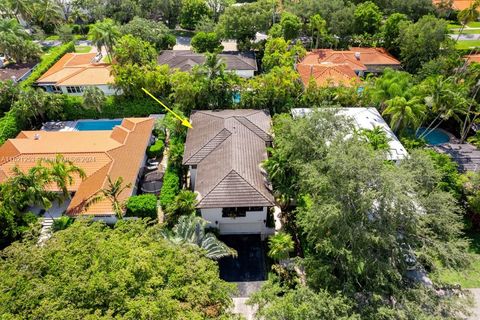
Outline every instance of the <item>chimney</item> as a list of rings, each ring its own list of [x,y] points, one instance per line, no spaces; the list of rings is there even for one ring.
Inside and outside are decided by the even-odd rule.
[[[34,140],[39,140],[40,138],[40,134],[38,133],[37,132],[34,136]]]
[[[354,54],[356,59],[359,60],[360,60],[361,54],[360,52],[355,52],[355,54]]]

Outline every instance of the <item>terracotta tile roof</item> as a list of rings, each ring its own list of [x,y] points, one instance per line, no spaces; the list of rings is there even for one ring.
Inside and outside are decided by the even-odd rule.
[[[95,85],[110,84],[114,82],[114,78],[111,74],[111,65],[104,63],[96,63],[92,62],[96,54],[94,53],[79,54],[75,53],[67,53],[37,80],[37,84],[53,84],[57,86],[68,86]]]
[[[237,109],[237,110],[203,111],[194,111],[190,118],[193,128],[188,131],[183,160],[184,165],[197,165],[195,185],[195,190],[199,196],[198,208],[244,207],[251,206],[273,206],[273,196],[267,187],[265,174],[260,165],[267,157],[266,144],[272,140],[269,134],[270,128],[270,117],[267,112],[260,110]]]
[[[60,132],[36,131],[23,131],[14,139],[7,140],[0,148],[0,182],[5,181],[12,173],[12,168],[16,165],[23,170],[27,170],[36,164],[39,159],[54,158],[56,154],[60,154],[84,170],[87,176],[85,180],[75,177],[74,182],[68,189],[75,193],[66,212],[72,215],[79,214],[109,215],[113,213],[109,200],[104,200],[90,207],[85,213],[82,206],[88,198],[105,186],[109,175],[114,180],[119,177],[123,177],[125,184],[131,183],[132,187],[124,191],[120,196],[121,201],[126,200],[132,193],[139,171],[143,164],[146,148],[150,139],[154,122],[154,118],[125,118],[120,126],[116,126],[113,130],[101,131],[82,131]]]
[[[340,64],[311,65],[302,65],[297,65],[297,70],[299,73],[303,83],[308,86],[310,79],[314,80],[318,86],[337,86],[341,85],[345,86],[349,86],[360,81],[356,74],[349,66]]]
[[[329,49],[321,49],[309,52],[301,62],[296,66],[301,76],[303,83],[307,86],[312,75],[318,85],[322,86],[329,85],[338,85],[340,84],[349,85],[353,82],[358,81],[357,73],[362,71],[371,72],[378,72],[381,68],[388,67],[399,67],[401,63],[382,48],[371,48],[353,47],[348,50],[341,51]]]
[[[460,11],[469,8],[474,1],[475,0],[453,0],[452,7],[454,10],[458,10]],[[441,0],[433,0],[434,5],[435,4],[437,4],[441,3]]]
[[[469,55],[466,55],[465,58],[466,59],[468,63],[475,62],[480,63],[480,54],[473,54]]]

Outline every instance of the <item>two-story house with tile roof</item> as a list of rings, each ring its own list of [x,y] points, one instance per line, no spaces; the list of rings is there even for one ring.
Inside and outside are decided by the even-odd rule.
[[[265,234],[267,230],[266,223],[268,209],[274,205],[274,200],[265,170],[261,166],[263,161],[267,159],[267,147],[272,143],[272,138],[269,134],[271,119],[267,111],[259,110],[238,109],[240,110],[194,111],[189,119],[194,129],[189,129],[185,145],[183,164],[188,166],[190,175],[190,187],[197,195],[198,202],[197,207],[202,217],[208,221],[212,227],[218,228],[221,234]]]

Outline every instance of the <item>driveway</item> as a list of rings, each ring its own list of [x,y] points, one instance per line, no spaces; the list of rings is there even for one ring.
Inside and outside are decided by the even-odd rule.
[[[228,246],[237,250],[238,257],[234,258],[230,257],[219,260],[220,276],[221,278],[229,282],[254,282],[266,280],[267,274],[265,260],[265,243],[261,241],[260,235],[229,235],[227,236],[220,236],[220,240],[226,243]]]

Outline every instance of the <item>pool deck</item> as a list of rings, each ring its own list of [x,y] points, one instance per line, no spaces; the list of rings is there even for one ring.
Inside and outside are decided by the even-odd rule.
[[[480,151],[474,146],[472,144],[466,143],[461,144],[455,141],[443,144],[434,146],[432,148],[438,152],[450,155],[454,161],[458,164],[458,169],[463,172],[467,171],[471,171],[475,172],[480,169]]]

